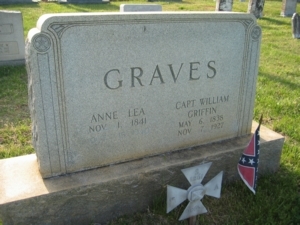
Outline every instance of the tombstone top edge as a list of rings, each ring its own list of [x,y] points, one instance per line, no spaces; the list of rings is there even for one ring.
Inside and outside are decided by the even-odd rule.
[[[93,13],[68,13],[46,14],[43,15],[38,19],[36,28],[42,31],[44,26],[45,30],[51,23],[56,22],[65,23],[72,22],[76,21],[76,17],[78,17],[78,20],[87,22],[94,21],[108,21],[115,20],[113,21],[140,20],[138,19],[144,20],[173,19],[182,19],[180,18],[189,19],[236,19],[253,20],[256,24],[256,19],[254,15],[246,13],[238,12],[213,12],[215,11],[207,12],[198,11],[188,12],[176,12],[170,11],[166,12],[156,11],[151,12],[115,12]]]

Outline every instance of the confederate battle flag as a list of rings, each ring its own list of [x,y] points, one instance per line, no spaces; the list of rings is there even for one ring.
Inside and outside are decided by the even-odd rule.
[[[240,159],[237,167],[239,174],[241,178],[251,191],[255,194],[256,190],[257,182],[258,169],[259,157],[260,135],[259,133],[260,127],[262,120],[262,116],[261,116],[258,127],[257,128],[247,147],[242,155]]]

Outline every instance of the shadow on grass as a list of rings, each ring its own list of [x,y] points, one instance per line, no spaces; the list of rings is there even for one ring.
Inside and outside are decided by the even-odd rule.
[[[12,76],[12,74],[21,74],[21,76],[25,74],[27,74],[25,65],[21,65],[19,66],[0,66],[0,79],[8,76]],[[26,83],[27,81],[27,76],[26,78]]]
[[[119,10],[119,6],[108,3],[94,4],[70,4],[64,3],[61,5],[63,5],[67,8],[74,10],[75,10],[78,12],[95,12],[95,10],[104,11],[117,11]],[[57,4],[59,4],[58,2]]]
[[[40,8],[39,4],[37,3],[33,3],[17,4],[13,4],[15,3],[9,4],[1,4],[0,2],[0,7],[4,7],[9,6],[10,10],[15,9],[17,11],[21,10],[20,9],[20,8],[24,8],[25,7],[29,9],[33,9]]]
[[[265,21],[267,21],[276,25],[290,25],[290,22],[286,22],[279,19],[276,19],[268,17],[262,17],[264,18],[260,18],[260,20]]]
[[[294,90],[298,90],[300,87],[300,85],[296,83],[294,83],[288,80],[289,79],[284,79],[284,77],[282,76],[277,76],[270,74],[262,72],[259,72],[259,76],[263,76],[273,81],[277,82],[286,86],[290,89]],[[290,76],[295,77],[299,77],[299,74],[288,73],[287,75]]]

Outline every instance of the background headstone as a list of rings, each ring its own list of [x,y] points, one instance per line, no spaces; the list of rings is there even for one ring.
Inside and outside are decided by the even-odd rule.
[[[265,1],[266,0],[249,0],[248,9],[247,13],[251,13],[258,19],[263,17],[263,12]]]
[[[261,34],[261,30],[253,15],[243,13],[157,12],[146,13],[142,12],[133,14],[121,13],[62,14],[43,15],[39,20],[41,30],[36,28],[29,31],[26,48],[29,78],[29,105],[32,117],[34,146],[39,160],[41,174],[45,177],[74,172],[117,163],[241,136],[250,133],[253,113]]]
[[[295,12],[296,12],[297,4],[297,0],[283,0],[282,3],[282,5],[281,16],[286,17],[292,17]]]
[[[23,23],[22,16],[21,12],[17,11],[0,11],[0,65],[12,65],[25,64],[25,46],[23,28]]]
[[[233,1],[234,0],[216,0],[216,11],[232,11]]]
[[[157,4],[121,4],[120,7],[120,12],[134,12],[151,11],[162,11],[162,6]]]
[[[299,39],[300,37],[300,16],[296,13],[294,13],[292,19],[292,28],[293,38],[295,38]]]

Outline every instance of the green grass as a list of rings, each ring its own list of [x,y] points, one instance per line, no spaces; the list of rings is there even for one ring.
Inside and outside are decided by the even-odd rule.
[[[0,67],[0,159],[7,158],[15,156],[32,153],[35,151],[31,145],[31,135],[30,126],[29,111],[27,101],[27,74],[24,66],[8,67]]]
[[[292,39],[291,26],[291,18],[285,18],[280,16],[282,1],[266,1],[264,11],[264,18],[257,20],[263,32],[258,80],[254,114],[254,119],[258,120],[262,113],[264,117],[264,125],[282,134],[286,137],[281,159],[279,171],[275,174],[266,175],[259,178],[257,194],[253,195],[241,181],[223,185],[221,199],[204,198],[203,202],[209,212],[198,217],[199,224],[272,224],[293,225],[300,224],[300,112],[300,40]],[[0,67],[0,159],[34,152],[30,142],[30,122],[27,104],[27,77],[24,65],[16,67]],[[23,13],[24,33],[26,38],[29,29],[34,27],[39,16],[46,13],[71,12],[88,12],[119,11],[119,5],[125,2],[117,1],[107,4],[69,5],[43,2],[33,5],[0,6],[0,10],[18,10]],[[161,196],[157,197],[146,212],[124,217],[111,221],[110,225],[123,224],[187,224],[187,221],[177,222],[184,208],[184,204],[168,214],[165,213],[166,190],[162,190]],[[215,11],[215,2],[211,0],[185,0],[181,2],[154,2],[162,5],[164,11]],[[234,1],[233,11],[240,12],[247,12],[248,2]],[[146,1],[132,2],[125,3],[146,3]],[[300,12],[300,3],[296,10]]]

